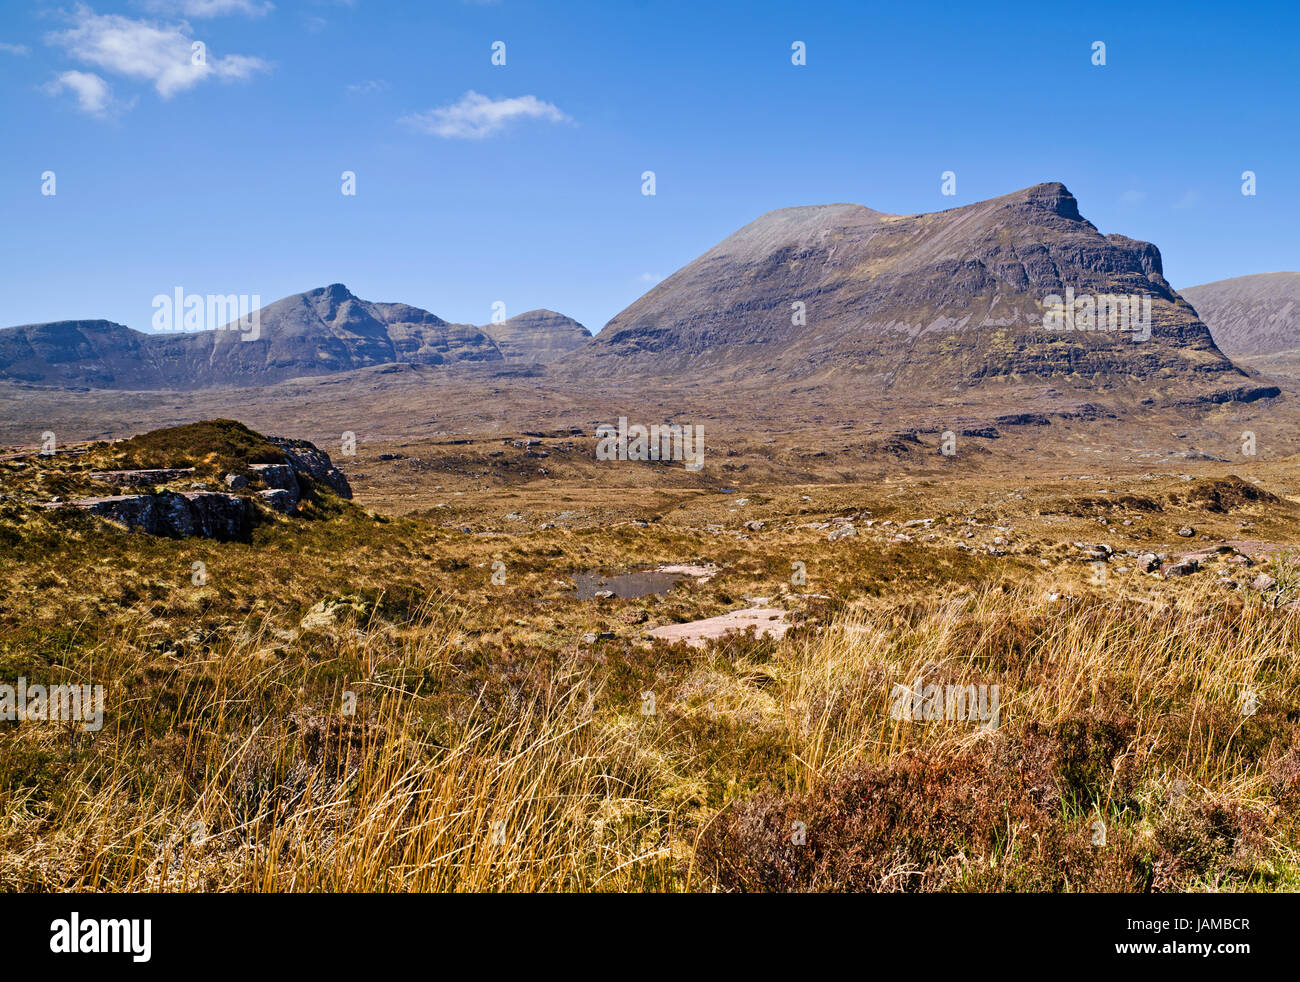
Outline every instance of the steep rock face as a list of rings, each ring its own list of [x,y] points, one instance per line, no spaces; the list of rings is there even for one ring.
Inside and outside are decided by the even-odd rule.
[[[1300,355],[1300,272],[1278,272],[1238,277],[1188,288],[1181,291],[1183,297],[1191,303],[1210,330],[1219,348],[1230,356],[1276,355],[1286,352]]]
[[[1079,214],[1077,202],[1063,185],[1052,182],[949,211],[907,216],[890,215],[852,204],[789,208],[763,215],[671,276],[615,317],[591,343],[560,363],[577,376],[782,380],[852,372],[875,391],[901,393],[908,398],[990,382],[1046,381],[1084,386],[1148,385],[1162,390],[1228,388],[1246,376],[1219,351],[1193,309],[1165,281],[1156,246],[1119,235],[1103,235]],[[1043,325],[1046,298],[1070,288],[1078,295],[1150,296],[1152,338],[1140,343],[1121,333],[1046,331]]]
[[[573,319],[550,310],[538,309],[514,316],[498,324],[483,325],[482,329],[496,344],[507,361],[550,363],[577,349],[590,340],[591,336],[585,327]]]

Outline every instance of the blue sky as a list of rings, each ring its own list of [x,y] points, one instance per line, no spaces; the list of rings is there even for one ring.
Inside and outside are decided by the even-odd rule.
[[[1294,71],[1300,49],[1300,8],[1293,4],[972,4],[963,12],[947,4],[696,2],[458,2],[163,0],[52,4],[3,1],[0,40],[4,117],[0,171],[0,325],[99,316],[147,330],[157,293],[259,294],[264,302],[339,280],[365,299],[412,302],[452,321],[487,323],[498,300],[508,315],[543,306],[574,316],[594,331],[653,284],[765,210],[846,200],[893,213],[933,212],[1048,180],[1063,180],[1099,229],[1155,242],[1175,287],[1250,273],[1300,269],[1300,124]],[[195,39],[206,45],[206,66],[186,64]],[[940,174],[957,173],[957,196],[942,197]],[[1257,173],[1257,195],[1243,197],[1241,173]],[[792,42],[806,42],[807,65],[791,65]],[[356,196],[341,194],[343,170],[356,172]],[[656,196],[641,194],[643,170],[656,172]],[[492,65],[492,42],[505,41],[506,65]],[[1095,40],[1106,42],[1106,66],[1091,64]],[[56,195],[41,195],[43,172],[55,172]]]

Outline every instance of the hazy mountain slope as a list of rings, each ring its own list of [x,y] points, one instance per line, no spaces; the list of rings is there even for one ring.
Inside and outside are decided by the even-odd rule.
[[[164,371],[159,367],[157,355],[160,349],[157,338],[105,320],[82,320],[28,325],[0,330],[0,378],[50,385],[89,387],[122,387],[115,383],[128,380],[140,388],[156,388],[162,386]]]
[[[591,340],[591,335],[583,325],[569,317],[546,309],[538,309],[519,314],[500,323],[483,325],[481,330],[491,337],[507,360],[524,362],[551,363]]]
[[[1181,290],[1182,296],[1189,301],[1209,328],[1219,348],[1230,356],[1255,356],[1300,351],[1300,272],[1277,272],[1238,277],[1209,283]]]
[[[0,329],[0,379],[56,386],[147,390],[261,385],[397,362],[425,365],[547,363],[591,340],[585,328],[570,318],[548,310],[534,310],[488,327],[450,323],[425,310],[402,303],[368,302],[357,297],[340,283],[280,299],[260,309],[257,331],[248,323],[192,333],[149,334],[107,321],[67,321]]]
[[[188,375],[192,385],[262,384],[291,378],[325,374],[398,361],[437,365],[456,363],[502,361],[502,355],[488,336],[471,325],[451,325],[425,310],[398,303],[370,303],[354,296],[340,283],[275,301],[261,310],[260,337],[252,341],[238,330],[218,331],[202,338],[212,346],[196,349],[208,355],[206,363],[193,362]]]
[[[1164,279],[1156,246],[1117,235],[1103,235],[1080,215],[1075,199],[1060,183],[1049,183],[949,211],[907,216],[887,215],[852,203],[783,209],[763,215],[663,281],[617,316],[588,345],[561,363],[565,371],[620,377],[665,375],[679,379],[791,379],[852,370],[864,384],[922,401],[927,393],[989,382],[1045,381],[1097,388],[1144,386],[1162,397],[1244,384],[1248,377],[1217,350],[1206,327]],[[1140,344],[1117,333],[1046,332],[1042,327],[1044,299],[1070,286],[1078,293],[1151,296],[1153,338]],[[802,304],[806,323],[796,323],[795,303]]]

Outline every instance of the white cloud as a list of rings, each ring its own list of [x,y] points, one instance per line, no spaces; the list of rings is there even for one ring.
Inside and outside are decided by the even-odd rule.
[[[643,272],[638,277],[639,281],[644,283],[653,284],[659,282],[664,278],[660,275],[648,272]]]
[[[275,8],[271,2],[257,2],[257,0],[146,0],[144,7],[152,12],[168,15],[177,15],[198,18],[205,18],[236,14],[258,17],[263,16]]]
[[[1138,190],[1131,189],[1123,192],[1120,197],[1122,202],[1126,204],[1137,204],[1146,199],[1146,193]]]
[[[368,80],[358,83],[348,85],[347,90],[349,93],[360,94],[372,93],[387,90],[390,84],[381,79],[379,80]]]
[[[4,42],[0,42],[0,51],[17,55],[25,55],[29,54],[29,50],[25,45],[13,44]]]
[[[259,58],[242,55],[214,56],[207,52],[202,64],[193,64],[193,38],[189,24],[166,25],[114,15],[99,15],[83,3],[71,15],[74,25],[71,29],[47,35],[46,42],[63,47],[73,58],[119,75],[152,83],[159,95],[166,98],[211,78],[227,81],[245,79],[257,72],[270,69],[268,63]]]
[[[514,120],[522,118],[537,118],[552,122],[573,122],[570,118],[555,106],[532,95],[494,100],[470,89],[457,103],[404,117],[399,121],[419,131],[447,138],[480,139],[499,131]]]
[[[77,71],[65,71],[57,76],[44,87],[45,91],[52,96],[67,92],[73,93],[77,100],[80,109],[88,114],[102,118],[109,117],[114,106],[111,85],[97,74]]]

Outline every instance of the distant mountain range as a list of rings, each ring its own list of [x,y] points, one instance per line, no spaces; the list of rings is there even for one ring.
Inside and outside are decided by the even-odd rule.
[[[148,334],[105,320],[57,322],[0,329],[0,378],[57,386],[148,390],[260,385],[396,362],[431,365],[546,363],[581,345],[591,337],[580,323],[549,310],[534,310],[491,325],[451,324],[427,311],[404,304],[364,301],[339,283],[278,300],[260,310],[256,340],[248,330],[224,329],[172,334]]]
[[[663,281],[612,319],[595,339],[575,320],[541,309],[492,325],[451,324],[418,307],[360,300],[339,283],[286,298],[261,309],[257,341],[233,330],[147,335],[107,321],[61,322],[0,330],[0,378],[57,386],[123,389],[179,389],[259,385],[392,363],[455,367],[541,365],[557,381],[643,384],[780,383],[835,379],[858,391],[921,407],[956,393],[980,390],[1126,394],[1143,403],[1195,404],[1257,399],[1279,393],[1225,355],[1196,311],[1204,305],[1229,353],[1284,341],[1295,322],[1296,273],[1246,278],[1195,288],[1196,308],[1166,282],[1158,248],[1119,234],[1104,235],[1081,215],[1076,200],[1061,183],[1047,183],[946,211],[901,217],[850,203],[788,208],[762,215]],[[1146,324],[1083,320],[1087,305],[1129,304]],[[1079,320],[1045,317],[1063,301],[1080,310]]]
[[[1185,289],[1180,292],[1195,308],[1203,321],[1208,325],[1219,348],[1231,357],[1275,355],[1285,353],[1300,353],[1300,272],[1276,272],[1231,278]]]

